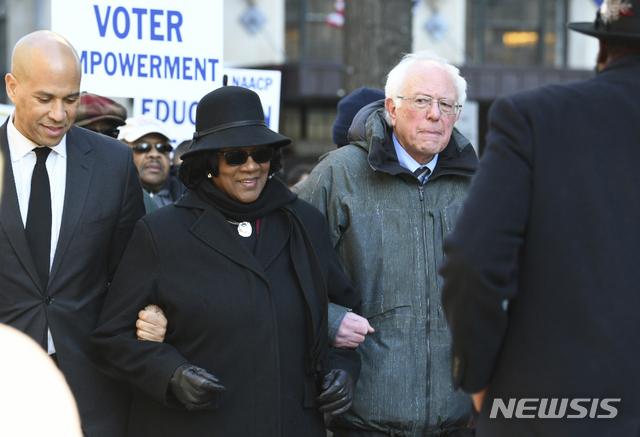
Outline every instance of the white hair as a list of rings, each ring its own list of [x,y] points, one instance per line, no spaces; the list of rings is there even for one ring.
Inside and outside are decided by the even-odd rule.
[[[460,74],[460,70],[444,58],[428,50],[415,53],[406,54],[403,58],[388,74],[385,89],[385,98],[392,98],[398,107],[402,106],[402,100],[397,97],[403,87],[407,74],[412,67],[419,63],[425,62],[430,63],[434,63],[441,67],[450,75],[454,82],[457,90],[457,102],[461,105],[465,104],[467,84],[466,81]],[[385,116],[390,125],[391,121],[385,110]]]

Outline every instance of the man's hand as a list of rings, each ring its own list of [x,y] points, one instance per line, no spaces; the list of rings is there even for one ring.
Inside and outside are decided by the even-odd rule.
[[[166,332],[167,324],[167,320],[161,308],[153,304],[150,304],[138,314],[139,318],[136,323],[137,331],[137,336],[139,340],[143,340],[159,342],[163,342]]]
[[[482,391],[472,394],[472,398],[474,407],[477,412],[480,412],[482,405],[488,389],[487,385]]]
[[[334,341],[334,347],[339,348],[355,348],[364,341],[366,334],[375,332],[369,323],[367,319],[352,312],[347,312],[340,325]]]
[[[330,412],[333,417],[337,416],[347,411],[352,406],[355,393],[355,385],[352,378],[345,370],[339,369],[334,369],[324,377],[321,394],[317,398],[317,402],[321,405],[319,409],[322,413]]]
[[[212,375],[206,372],[206,370],[190,364],[186,363],[178,367],[170,380],[170,387],[174,395],[188,410],[195,411],[206,409],[212,402],[216,393],[221,393],[227,390],[225,387],[219,384],[219,380]]]

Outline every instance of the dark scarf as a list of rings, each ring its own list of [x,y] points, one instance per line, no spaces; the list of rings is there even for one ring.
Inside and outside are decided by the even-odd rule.
[[[209,179],[202,180],[197,187],[197,191],[201,198],[220,212],[227,218],[238,221],[254,221],[278,210],[287,214],[290,219],[288,229],[283,226],[270,226],[267,233],[261,231],[260,238],[266,244],[283,239],[289,239],[290,254],[293,265],[304,295],[307,309],[308,330],[308,342],[311,347],[307,372],[312,373],[319,371],[325,374],[330,366],[327,337],[320,334],[328,332],[327,309],[327,292],[323,274],[312,243],[300,218],[291,204],[298,198],[286,185],[276,178],[267,181],[258,199],[250,203],[240,203],[228,197],[215,187]],[[318,307],[313,312],[312,307]],[[322,319],[317,319],[318,314]]]
[[[249,203],[244,203],[238,202],[230,198],[217,189],[209,179],[202,180],[197,187],[197,191],[201,198],[220,212],[227,218],[238,221],[253,221],[266,215],[295,200],[298,196],[289,190],[279,179],[275,178],[267,181],[264,188],[259,197],[256,201]]]

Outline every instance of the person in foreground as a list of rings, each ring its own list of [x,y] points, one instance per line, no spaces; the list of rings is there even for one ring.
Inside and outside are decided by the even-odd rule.
[[[106,357],[135,388],[128,435],[137,436],[325,436],[323,412],[339,415],[350,408],[360,367],[358,353],[351,349],[337,349],[328,347],[327,306],[328,296],[358,308],[361,300],[349,284],[330,241],[327,222],[319,211],[290,191],[279,179],[269,177],[282,166],[280,149],[292,140],[268,129],[258,95],[249,89],[229,86],[211,92],[198,103],[194,139],[191,150],[184,154],[179,176],[189,190],[177,202],[145,216],[136,227],[110,289],[99,324],[92,337]],[[137,309],[153,302],[163,309],[169,319],[165,342],[137,341],[135,325]]]
[[[46,436],[53,437],[83,437],[76,402],[63,375],[53,361],[31,337],[5,324],[0,324],[0,374],[12,376],[0,379],[0,436],[21,437]]]
[[[453,379],[456,386],[474,394],[474,404],[479,411],[477,436],[640,436],[639,353],[637,346],[640,341],[639,294],[640,224],[640,174],[637,170],[640,151],[640,1],[604,1],[594,23],[570,23],[569,28],[599,38],[598,73],[594,78],[573,84],[543,87],[499,98],[490,110],[487,148],[454,231],[445,242],[446,261],[441,270],[444,280],[442,303],[452,330]]]
[[[331,419],[329,425],[336,437],[383,437],[387,436],[422,437],[456,437],[467,434],[472,414],[471,397],[453,388],[450,378],[450,335],[440,305],[440,284],[437,269],[442,259],[442,239],[451,229],[477,166],[477,159],[472,145],[454,127],[466,97],[466,83],[454,66],[430,51],[406,55],[389,73],[385,89],[385,99],[365,106],[355,116],[348,134],[352,143],[324,155],[301,188],[300,196],[318,207],[328,218],[332,240],[349,278],[364,300],[360,312],[375,328],[356,349],[362,357],[362,370],[353,407],[348,413]]]

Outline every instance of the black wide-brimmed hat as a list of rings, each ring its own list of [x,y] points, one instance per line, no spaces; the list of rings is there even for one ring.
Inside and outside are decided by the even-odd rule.
[[[219,149],[264,146],[279,148],[290,144],[292,140],[271,130],[266,124],[260,98],[255,92],[243,87],[231,86],[224,86],[213,91],[203,97],[197,105],[196,116],[196,128],[190,150],[182,155],[182,160],[200,152]]]
[[[640,45],[640,0],[604,0],[599,8],[594,23],[582,22],[569,23],[567,27],[581,33],[596,37],[603,40],[638,41]]]

